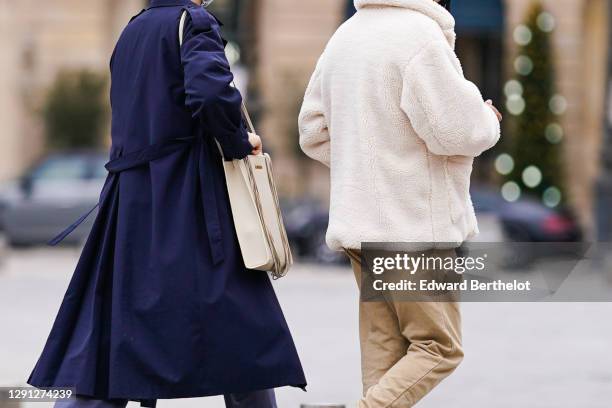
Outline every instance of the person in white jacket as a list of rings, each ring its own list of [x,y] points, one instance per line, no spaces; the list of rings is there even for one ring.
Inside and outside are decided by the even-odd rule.
[[[470,178],[474,159],[499,141],[501,115],[489,100],[485,102],[478,88],[465,78],[455,52],[454,17],[434,0],[354,0],[358,12],[336,31],[319,60],[306,92],[299,118],[300,144],[305,154],[331,168],[330,214],[327,241],[331,249],[348,251],[359,280],[360,273],[359,252],[362,242],[398,242],[431,243],[433,247],[456,247],[479,232],[469,193]],[[361,407],[408,407],[413,405],[454,369],[462,359],[460,316],[457,304],[383,304],[361,303],[360,322],[364,392]]]

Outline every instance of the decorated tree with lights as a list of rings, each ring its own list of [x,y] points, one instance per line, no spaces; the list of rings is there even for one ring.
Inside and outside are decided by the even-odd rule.
[[[514,39],[519,47],[517,56],[514,62],[515,77],[506,84],[505,91],[507,98],[506,108],[511,118],[510,128],[512,136],[508,143],[508,151],[497,158],[496,169],[505,176],[505,182],[501,192],[507,200],[514,201],[523,194],[539,196],[547,206],[554,207],[562,203],[563,175],[561,163],[561,142],[563,138],[563,129],[559,123],[560,117],[566,109],[566,100],[555,92],[553,58],[551,44],[551,36],[554,30],[555,22],[554,17],[543,9],[541,4],[538,0],[531,7],[525,24],[518,25],[514,32]]]

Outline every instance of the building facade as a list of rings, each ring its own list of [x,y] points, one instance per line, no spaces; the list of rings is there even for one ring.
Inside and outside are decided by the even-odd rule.
[[[74,0],[48,0],[43,3],[32,0],[0,0],[0,113],[0,180],[14,177],[44,153],[44,132],[39,113],[47,91],[60,69],[84,69],[107,73],[109,58],[113,45],[126,22],[144,6],[145,0],[108,0],[93,2]],[[332,33],[352,12],[352,0],[215,0],[214,9],[227,23],[228,38],[239,46],[242,64],[249,70],[249,102],[267,147],[273,151],[283,192],[289,196],[314,195],[325,200],[328,193],[326,169],[311,163],[298,152],[296,120],[304,90],[318,57]],[[568,201],[577,212],[586,229],[591,231],[595,184],[599,173],[603,127],[607,46],[607,4],[605,0],[543,0],[546,9],[555,17],[554,48],[558,92],[569,102],[562,122],[565,130],[564,156]],[[516,50],[513,35],[514,28],[523,21],[532,0],[455,0],[459,34],[458,49],[467,76],[478,84],[487,96],[503,105],[503,84],[512,74],[512,63]]]
[[[86,69],[102,73],[107,72],[111,52],[115,42],[125,22],[142,8],[143,0],[108,0],[93,2],[73,0],[48,0],[43,3],[32,0],[0,0],[0,108],[0,144],[0,181],[17,176],[44,152],[44,131],[40,118],[40,111],[48,90],[59,72],[66,69]]]

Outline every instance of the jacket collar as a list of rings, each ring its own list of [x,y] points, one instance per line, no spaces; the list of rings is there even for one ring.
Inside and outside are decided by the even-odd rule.
[[[179,6],[186,6],[191,5],[195,6],[197,5],[190,0],[150,0],[149,5],[150,8],[158,7]]]
[[[441,28],[452,47],[454,48],[456,36],[454,31],[455,25],[455,20],[450,12],[433,0],[354,0],[355,6],[357,10],[369,7],[389,7],[404,8],[414,10],[423,14],[434,20]]]

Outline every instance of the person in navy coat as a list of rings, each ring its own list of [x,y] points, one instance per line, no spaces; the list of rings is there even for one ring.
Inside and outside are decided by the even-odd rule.
[[[262,151],[259,137],[247,134],[240,111],[241,95],[231,84],[233,79],[226,57],[217,19],[193,0],[151,0],[149,7],[133,18],[122,33],[111,59],[112,145],[107,169],[109,174],[100,197],[98,214],[46,344],[27,383],[39,388],[72,387],[79,399],[57,404],[63,407],[125,407],[128,401],[138,401],[145,407],[155,407],[156,400],[224,395],[228,407],[268,408],[276,406],[273,389],[282,386],[306,387],[306,381],[296,349],[267,273],[249,270],[244,266],[231,215],[218,141],[227,159],[241,158]],[[183,45],[179,46],[179,19],[187,11]],[[84,216],[52,242],[58,243],[84,220]]]

